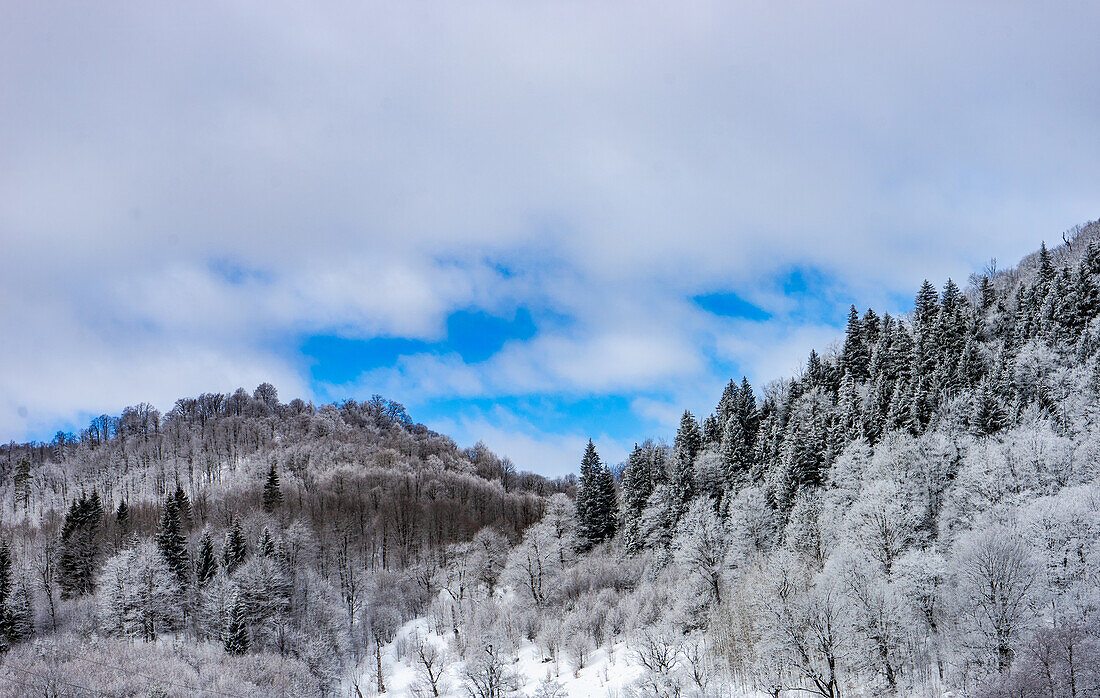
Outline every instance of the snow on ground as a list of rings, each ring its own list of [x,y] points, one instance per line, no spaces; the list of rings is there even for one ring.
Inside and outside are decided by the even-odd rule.
[[[545,658],[542,652],[535,644],[528,642],[519,648],[517,662],[511,667],[520,677],[522,693],[532,695],[547,678],[552,678],[561,684],[570,698],[616,698],[621,695],[623,688],[640,675],[641,669],[631,658],[625,642],[617,642],[610,650],[602,648],[591,653],[584,668],[577,671],[563,657],[556,663]],[[447,646],[446,638],[432,631],[426,618],[420,617],[407,622],[399,629],[393,641],[384,647],[382,660],[387,696],[412,696],[418,673],[415,663],[415,639],[431,642],[442,648]],[[359,689],[364,696],[377,695],[375,656],[364,657],[360,665]],[[452,661],[445,678],[450,690],[444,694],[447,698],[465,696],[461,679],[462,661]],[[455,657],[454,651],[448,647],[451,656]]]
[[[511,667],[520,677],[522,694],[533,696],[541,684],[549,678],[559,683],[569,698],[618,698],[623,695],[623,689],[642,674],[642,669],[623,640],[590,653],[584,668],[577,670],[563,656],[556,662],[546,658],[543,653],[534,643],[527,642],[518,649],[518,659]],[[382,660],[387,696],[411,696],[419,674],[416,666],[415,643],[417,639],[430,642],[441,648],[446,648],[452,659],[444,679],[449,690],[441,694],[446,698],[467,697],[462,682],[462,664],[444,636],[432,631],[427,618],[419,617],[408,622],[399,629],[393,641],[384,647]],[[377,696],[375,657],[371,654],[361,661],[358,686],[362,696]],[[738,694],[749,698],[750,694]]]

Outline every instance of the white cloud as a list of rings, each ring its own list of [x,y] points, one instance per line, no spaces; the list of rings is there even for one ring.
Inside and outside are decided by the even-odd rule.
[[[454,419],[438,420],[430,426],[451,434],[463,445],[470,445],[482,440],[499,456],[509,458],[521,469],[553,476],[562,476],[579,471],[580,461],[590,436],[579,433],[548,433],[515,413],[497,406],[488,413],[475,413],[461,415]],[[605,434],[591,436],[603,461],[609,465],[615,465],[626,459],[633,445],[615,439]]]
[[[16,408],[33,404],[42,422],[161,396],[274,377],[285,393],[312,395],[297,358],[271,350],[272,339],[305,332],[441,338],[446,316],[457,309],[530,307],[566,316],[572,322],[506,348],[484,365],[464,366],[453,357],[410,357],[364,378],[398,394],[491,396],[525,391],[606,392],[661,391],[695,405],[704,388],[722,384],[702,347],[707,345],[760,379],[788,373],[831,333],[818,326],[788,327],[791,300],[773,291],[767,281],[792,265],[819,268],[866,303],[914,291],[922,277],[962,279],[992,254],[1009,263],[1058,231],[1096,215],[1100,142],[1095,139],[1099,9],[1089,5],[1053,8],[1018,1],[986,7],[940,2],[900,5],[837,4],[792,8],[772,3],[675,5],[466,3],[453,6],[358,2],[321,5],[235,4],[201,8],[122,4],[47,9],[37,4],[11,5],[0,18],[0,153],[0,327],[0,428],[9,439],[32,433]],[[684,303],[693,293],[732,287],[778,316],[772,323],[733,332]],[[216,271],[219,264],[245,272],[234,284]]]

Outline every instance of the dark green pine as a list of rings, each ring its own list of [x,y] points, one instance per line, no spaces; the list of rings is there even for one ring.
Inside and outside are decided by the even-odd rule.
[[[282,503],[283,499],[280,486],[280,482],[277,471],[273,463],[270,467],[265,483],[262,502],[264,511],[269,514],[274,512]]]

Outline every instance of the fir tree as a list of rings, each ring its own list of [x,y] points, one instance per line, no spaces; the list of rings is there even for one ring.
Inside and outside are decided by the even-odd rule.
[[[840,435],[840,444],[845,444],[858,438],[862,435],[862,418],[861,401],[854,381],[851,376],[845,376],[840,389],[838,403],[839,418],[837,428]]]
[[[737,394],[736,401],[737,415],[744,433],[746,442],[750,449],[755,445],[760,423],[760,416],[754,392],[747,378],[743,376],[740,388]]]
[[[998,400],[998,396],[991,390],[988,384],[982,383],[973,397],[969,422],[971,430],[975,435],[984,436],[994,434],[1006,426],[1007,421],[1006,416]]]
[[[29,636],[33,631],[33,610],[31,606],[29,591],[20,579],[18,583],[12,571],[12,557],[11,550],[7,542],[0,542],[0,651],[6,651],[13,645]]]
[[[283,499],[280,487],[280,481],[274,463],[272,463],[269,470],[264,486],[263,495],[263,508],[266,513],[273,513],[282,503]]]
[[[577,496],[576,514],[578,522],[577,534],[579,547],[584,550],[612,537],[615,531],[618,512],[614,480],[608,468],[602,463],[590,439],[582,460]]]
[[[994,287],[990,279],[987,275],[983,275],[979,285],[979,301],[980,309],[984,312],[992,308],[996,301],[996,295]]]
[[[217,572],[218,564],[214,552],[214,548],[212,538],[208,530],[203,532],[200,542],[195,571],[196,583],[199,588],[203,588],[213,579]]]
[[[31,462],[27,456],[23,456],[20,460],[13,479],[16,500],[22,503],[24,510],[28,509],[31,493]]]
[[[694,461],[702,446],[702,435],[698,424],[690,412],[686,410],[682,417],[680,426],[674,442],[672,460],[673,469],[671,486],[674,494],[683,505],[694,496]]]
[[[258,553],[265,557],[269,557],[275,554],[276,546],[269,529],[265,527],[262,532],[257,548]]]
[[[663,476],[663,450],[649,442],[640,446],[636,445],[629,457],[622,475],[622,503],[625,544],[628,552],[632,554],[638,552],[644,542],[641,526],[643,513],[650,497]]]
[[[938,311],[938,295],[933,285],[926,279],[919,290],[914,303],[914,318],[918,332],[930,330]]]
[[[1055,271],[1050,254],[1046,246],[1045,241],[1041,243],[1038,273],[1038,282],[1045,288],[1049,288],[1050,282],[1054,279]]]
[[[878,342],[882,334],[882,319],[869,307],[862,318],[864,343],[868,351],[868,356]]]
[[[735,380],[731,379],[727,384],[720,399],[716,410],[716,414],[720,424],[724,424],[729,417],[737,412],[738,406],[738,402],[740,390]]]
[[[234,601],[228,615],[223,646],[227,654],[234,655],[244,655],[248,650],[250,645],[248,630],[246,606],[238,596]]]
[[[129,531],[130,518],[129,509],[126,501],[123,498],[120,502],[115,514],[116,524],[120,533],[124,537]]]
[[[189,529],[191,524],[192,509],[190,501],[177,479],[176,488],[173,496],[178,517],[180,522],[181,530],[185,531]]]
[[[0,651],[5,651],[10,648],[10,629],[7,610],[12,592],[13,585],[12,581],[12,560],[11,551],[6,541],[0,541]]]
[[[841,367],[845,375],[850,375],[857,382],[866,380],[870,358],[870,353],[865,340],[865,328],[854,305],[851,305],[849,313],[845,342],[841,356]]]
[[[102,507],[97,493],[93,492],[93,496],[89,498],[83,493],[79,500],[74,499],[66,516],[62,527],[58,563],[58,583],[61,588],[62,598],[72,598],[82,596],[94,591],[94,575],[100,550],[100,537],[102,526]]]
[[[1100,311],[1100,286],[1095,282],[1093,269],[1100,266],[1100,248],[1094,243],[1090,243],[1080,263],[1074,282],[1074,290],[1075,302],[1073,328],[1079,333]],[[1077,339],[1075,334],[1071,339]]]
[[[739,420],[734,416],[727,420],[723,430],[720,451],[724,468],[725,484],[727,491],[732,491],[740,484],[746,481],[752,464],[752,454]]]
[[[223,549],[222,562],[227,574],[231,574],[244,560],[247,554],[247,546],[238,520],[234,520],[232,527],[226,534]]]
[[[181,532],[180,513],[178,507],[178,501],[174,494],[166,498],[159,530],[156,537],[157,546],[168,566],[176,576],[181,585],[187,583],[190,571],[190,562],[185,540]]]

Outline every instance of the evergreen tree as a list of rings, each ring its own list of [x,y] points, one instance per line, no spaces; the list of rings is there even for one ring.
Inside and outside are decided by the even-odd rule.
[[[727,491],[734,491],[747,480],[752,463],[752,453],[749,447],[740,422],[734,415],[727,421],[723,431],[720,446],[720,452],[725,473],[725,487]]]
[[[747,378],[743,376],[740,388],[736,397],[736,407],[739,420],[745,436],[745,440],[750,449],[755,445],[760,423],[760,416],[754,392]]]
[[[962,295],[957,285],[948,277],[941,298],[940,305],[941,309],[946,315],[951,316],[959,309],[961,304],[965,302],[965,298]]]
[[[250,642],[249,638],[246,607],[239,597],[235,599],[228,615],[223,646],[227,654],[234,655],[243,655],[248,651]]]
[[[195,571],[196,583],[199,588],[205,587],[213,578],[216,574],[218,565],[214,552],[214,548],[212,538],[208,530],[203,532],[200,542]]]
[[[590,439],[582,460],[578,487],[576,512],[578,523],[577,531],[578,545],[583,551],[612,537],[615,531],[618,512],[614,480],[609,470],[601,461]]]
[[[674,494],[680,503],[684,504],[694,496],[694,461],[702,447],[702,435],[698,424],[690,412],[685,410],[674,442],[672,458],[673,469],[671,486]]]
[[[702,435],[704,444],[713,445],[718,444],[721,438],[721,427],[719,422],[717,416],[712,414],[707,416],[702,423]]]
[[[274,555],[276,548],[274,540],[269,530],[266,526],[262,532],[257,548],[259,554],[266,557]]]
[[[1100,311],[1100,288],[1094,278],[1095,270],[1100,269],[1100,248],[1094,243],[1090,243],[1079,265],[1074,284],[1075,308],[1073,327],[1079,333]],[[1071,339],[1076,339],[1078,335],[1073,335]]]
[[[31,484],[32,480],[31,471],[31,464],[30,460],[27,456],[23,456],[19,462],[13,479],[13,483],[15,490],[15,498],[22,503],[24,510],[28,509],[31,493]]]
[[[1045,241],[1041,243],[1040,254],[1040,258],[1038,272],[1038,278],[1039,282],[1044,289],[1048,288],[1055,275],[1055,271],[1050,254],[1046,246]]]
[[[870,352],[865,340],[865,327],[858,314],[856,307],[852,305],[849,312],[846,336],[841,358],[841,367],[845,375],[850,375],[856,382],[866,381],[870,359]]]
[[[272,463],[269,470],[264,486],[263,495],[263,508],[266,513],[273,513],[282,503],[283,499],[280,487],[280,481],[274,463]]]
[[[21,580],[17,580],[12,572],[13,560],[11,550],[7,542],[3,540],[0,544],[0,652],[7,651],[13,645],[29,636],[33,631],[33,610],[31,606],[29,591]]]
[[[882,319],[869,307],[864,315],[862,320],[864,343],[868,351],[868,357],[882,335]]]
[[[10,648],[11,643],[10,638],[10,628],[7,610],[13,590],[11,550],[6,541],[0,541],[0,651],[5,651]]]
[[[930,330],[937,314],[939,298],[934,286],[926,279],[919,290],[914,303],[914,319],[918,333],[925,330]]]
[[[973,397],[969,422],[971,430],[974,434],[981,436],[994,434],[1006,426],[1007,422],[1006,416],[999,402],[998,397],[990,388],[988,384],[983,383],[978,388]]]
[[[735,380],[731,379],[724,388],[723,393],[716,410],[716,414],[720,424],[724,424],[729,417],[737,412],[738,408],[738,403],[740,390]]]
[[[839,443],[843,445],[862,436],[862,418],[861,401],[854,381],[851,376],[845,376],[840,389],[838,403],[838,417],[837,430],[839,434]]]
[[[190,572],[190,562],[185,540],[181,532],[180,513],[178,507],[178,501],[175,495],[170,495],[166,499],[158,532],[156,538],[157,547],[168,566],[176,576],[181,585],[187,583]]]
[[[93,592],[95,583],[94,576],[100,551],[102,522],[102,507],[97,493],[93,492],[91,499],[83,493],[79,500],[74,499],[66,516],[62,527],[58,561],[58,583],[61,588],[62,598],[72,598],[82,596]]]
[[[192,509],[190,501],[183,489],[179,481],[177,479],[176,488],[173,496],[178,517],[180,522],[181,530],[185,531],[189,529],[191,524]]]
[[[124,537],[129,531],[130,517],[128,504],[123,498],[120,502],[115,514],[116,524],[120,534]]]
[[[634,553],[641,549],[644,542],[644,537],[641,532],[642,515],[652,492],[663,477],[663,450],[650,442],[640,446],[636,445],[629,457],[622,475],[622,502],[625,543],[628,553]]]
[[[915,436],[922,433],[930,420],[932,411],[932,399],[929,388],[930,381],[919,375],[912,384],[912,391],[906,396],[908,400],[907,405],[908,417],[904,426]]]
[[[234,520],[232,527],[226,534],[223,549],[222,562],[227,574],[231,574],[244,560],[247,554],[247,546],[238,520]]]
[[[989,277],[983,274],[979,287],[979,299],[980,309],[984,312],[989,310],[996,302],[996,295],[994,287]]]

